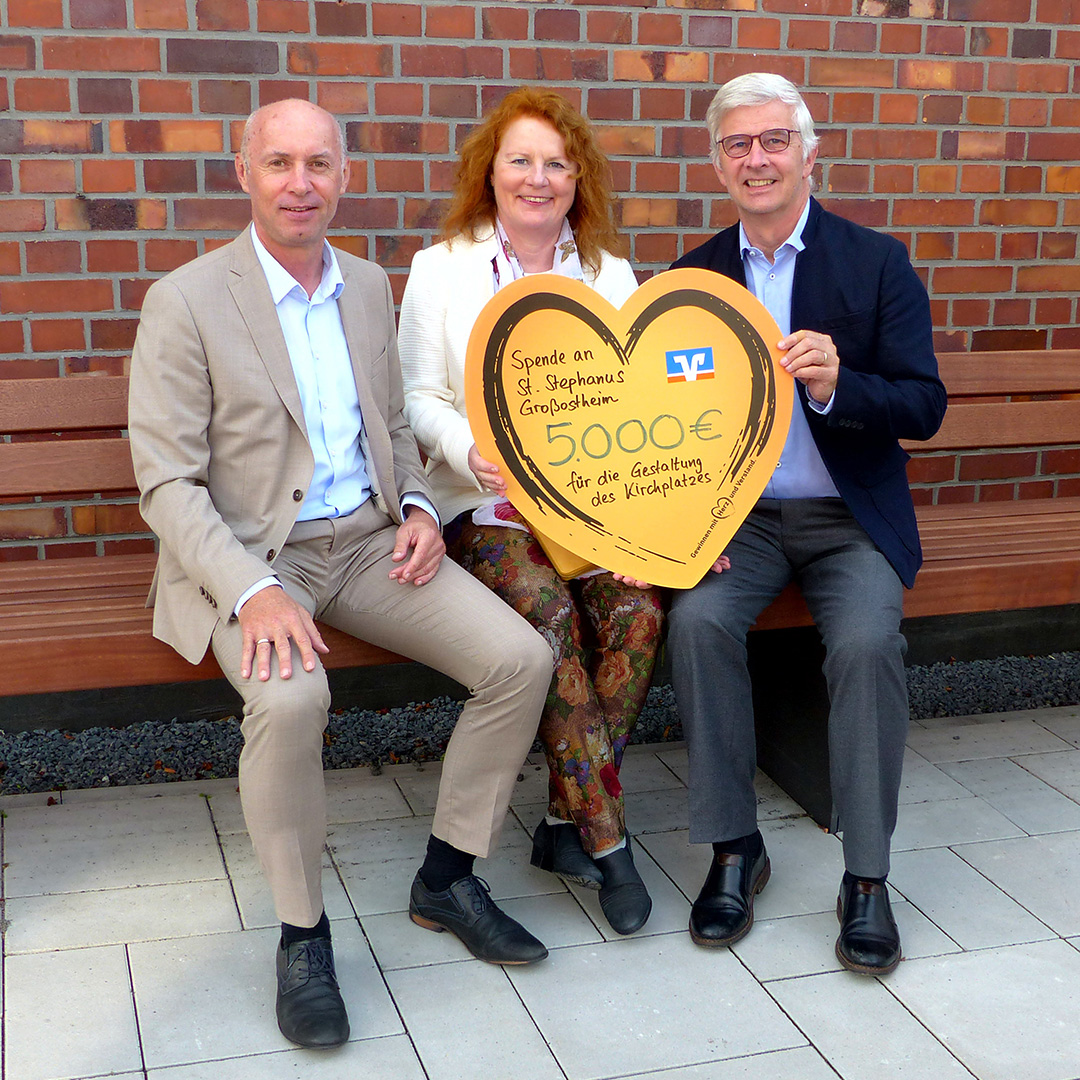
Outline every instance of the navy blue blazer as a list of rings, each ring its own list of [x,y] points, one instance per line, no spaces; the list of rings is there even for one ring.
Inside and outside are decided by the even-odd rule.
[[[939,427],[946,408],[946,391],[938,376],[928,296],[901,242],[830,213],[813,199],[802,238],[806,246],[796,257],[790,327],[829,334],[836,346],[840,367],[832,410],[825,417],[808,408],[804,384],[796,382],[800,401],[821,456],[842,499],[909,588],[923,559],[905,467],[908,457],[896,440],[930,438]],[[718,272],[746,286],[737,223],[677,260],[671,267],[700,267]]]

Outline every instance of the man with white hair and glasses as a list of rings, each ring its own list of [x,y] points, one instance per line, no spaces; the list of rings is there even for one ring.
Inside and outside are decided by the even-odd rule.
[[[673,597],[670,630],[673,679],[690,753],[690,840],[713,845],[714,859],[690,917],[691,938],[701,946],[731,946],[752,928],[754,898],[770,878],[770,864],[756,819],[754,718],[745,642],[755,618],[792,579],[798,582],[826,646],[824,670],[830,696],[829,753],[835,820],[843,836],[845,870],[839,891],[837,957],[849,971],[883,976],[897,967],[902,950],[886,887],[908,717],[901,621],[903,586],[911,587],[922,556],[900,439],[927,439],[938,429],[946,407],[946,391],[938,378],[928,297],[902,243],[826,211],[811,195],[818,142],[808,108],[794,85],[780,75],[753,72],[730,80],[716,94],[707,113],[714,169],[737,209],[740,220],[673,264],[714,270],[743,284],[764,303],[782,330],[783,367],[797,380],[791,425],[780,461],[765,491],[725,551],[732,565]]]

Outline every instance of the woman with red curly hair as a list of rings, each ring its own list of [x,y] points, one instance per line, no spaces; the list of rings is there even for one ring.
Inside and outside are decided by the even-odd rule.
[[[655,590],[601,570],[568,582],[561,580],[522,517],[506,499],[506,484],[496,465],[480,456],[465,413],[464,368],[468,338],[479,311],[503,284],[532,273],[554,273],[581,280],[619,308],[638,285],[628,262],[613,253],[618,246],[607,162],[587,121],[561,95],[534,88],[520,88],[508,94],[465,140],[441,242],[415,255],[401,310],[399,346],[406,396],[405,413],[429,459],[427,472],[444,520],[448,553],[530,621],[552,645],[557,668],[538,732],[549,764],[549,809],[534,833],[532,863],[585,888],[599,889],[603,914],[618,934],[634,933],[647,921],[652,903],[633,861],[619,776],[622,754],[646,698],[657,649],[663,612]]]

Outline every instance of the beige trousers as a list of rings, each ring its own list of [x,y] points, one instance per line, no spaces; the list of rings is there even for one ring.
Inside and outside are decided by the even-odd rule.
[[[534,738],[552,675],[553,656],[545,640],[521,617],[459,566],[445,558],[433,581],[418,587],[388,579],[397,526],[369,501],[347,518],[298,523],[272,567],[289,594],[319,619],[357,637],[417,660],[461,682],[470,692],[445,754],[432,833],[460,850],[486,857],[496,844],[518,772]],[[224,673],[244,698],[244,746],[240,760],[240,792],[247,828],[272,891],[278,919],[299,926],[313,926],[322,913],[321,862],[326,836],[326,809],[321,750],[330,699],[324,667],[304,673],[295,650],[292,678],[280,680],[274,658],[270,681],[239,678],[242,637],[237,619],[217,626],[211,644]]]

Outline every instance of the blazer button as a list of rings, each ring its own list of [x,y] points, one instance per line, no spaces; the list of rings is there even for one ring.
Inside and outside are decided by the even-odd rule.
[[[303,493],[300,489],[296,489],[292,494],[293,500],[298,502],[302,501],[303,497]]]
[[[268,562],[272,562],[277,552],[273,549],[269,549],[267,553],[266,558]]]

